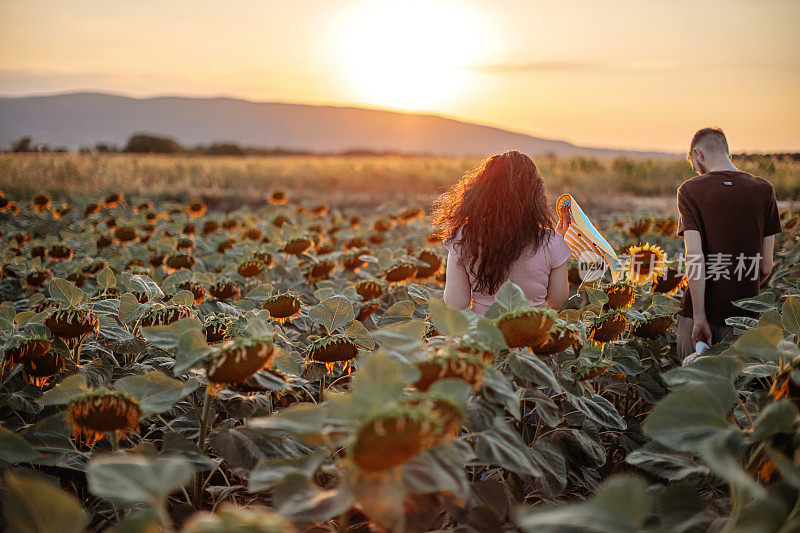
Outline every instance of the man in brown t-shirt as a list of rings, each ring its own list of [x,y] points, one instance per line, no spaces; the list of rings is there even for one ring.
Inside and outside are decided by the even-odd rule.
[[[711,346],[735,330],[724,322],[731,316],[755,316],[755,314],[734,306],[733,301],[758,295],[760,283],[770,274],[773,267],[774,234],[780,233],[781,228],[774,190],[770,182],[741,171],[731,161],[726,137],[719,128],[704,128],[697,132],[691,142],[689,156],[693,169],[700,175],[685,181],[677,191],[679,218],[678,235],[685,237],[685,265],[688,281],[678,318],[678,354],[681,359],[695,351],[695,344],[701,340]]]

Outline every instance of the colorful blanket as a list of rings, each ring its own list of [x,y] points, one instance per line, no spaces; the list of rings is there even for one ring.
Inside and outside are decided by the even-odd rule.
[[[614,250],[591,222],[574,199],[568,194],[560,196],[556,204],[556,211],[561,220],[561,206],[568,205],[571,221],[564,236],[565,240],[572,251],[572,256],[581,261],[594,261],[602,259],[611,271],[612,278],[615,282],[621,278],[621,263]]]

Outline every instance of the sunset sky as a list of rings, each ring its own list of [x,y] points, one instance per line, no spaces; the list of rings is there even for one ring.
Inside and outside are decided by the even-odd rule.
[[[150,1],[126,2],[0,0],[0,95],[93,90],[135,95],[233,96],[252,100],[360,106],[430,113],[584,145],[684,151],[693,131],[710,123],[725,128],[734,150],[800,150],[800,0],[579,0],[533,1],[511,0],[306,0]]]

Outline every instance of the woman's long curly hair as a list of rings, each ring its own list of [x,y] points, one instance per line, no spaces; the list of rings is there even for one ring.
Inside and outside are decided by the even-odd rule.
[[[432,221],[439,236],[459,247],[459,253],[462,262],[472,275],[474,291],[494,294],[508,277],[511,265],[527,249],[535,251],[544,244],[550,230],[554,228],[554,220],[549,208],[549,197],[536,165],[527,155],[517,151],[509,151],[486,158],[435,201]],[[461,232],[460,238],[455,241],[459,228]]]

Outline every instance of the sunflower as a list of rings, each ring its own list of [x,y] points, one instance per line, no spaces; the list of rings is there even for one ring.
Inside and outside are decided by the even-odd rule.
[[[203,318],[204,330],[203,330],[207,343],[212,344],[218,343],[229,339],[229,329],[231,322],[230,316],[211,314]]]
[[[629,250],[629,258],[626,275],[627,279],[642,285],[655,280],[664,274],[665,268],[664,264],[665,256],[663,249],[658,246],[645,243],[646,244],[632,246]]]
[[[363,303],[356,318],[358,321],[363,322],[376,311],[380,308],[380,302],[376,301],[372,302]]]
[[[291,255],[300,255],[307,251],[311,247],[313,243],[312,239],[304,238],[298,238],[289,240],[281,249],[281,252]]]
[[[461,379],[472,386],[473,392],[477,392],[483,386],[484,370],[489,366],[481,356],[455,350],[451,351],[446,347],[435,354],[432,358],[417,362],[416,366],[420,372],[420,378],[414,383],[414,387],[421,392],[427,392],[431,385],[440,379],[451,378]]]
[[[51,344],[51,340],[47,337],[39,335],[31,334],[14,338],[9,346],[6,350],[3,360],[2,368],[13,367],[18,364],[26,364],[38,359],[47,354],[50,349]]]
[[[288,199],[287,194],[282,191],[274,191],[268,199],[268,202],[273,205],[283,205],[287,203]]]
[[[261,370],[272,366],[275,353],[275,348],[271,339],[245,339],[239,338],[224,343],[215,354],[206,361],[205,367],[209,385],[208,394],[214,396],[228,384],[237,384],[242,383]]]
[[[126,394],[119,391],[111,391],[101,388],[72,400],[69,407],[67,416],[69,421],[73,424],[73,437],[77,440],[83,432],[86,444],[91,447],[98,441],[104,437],[107,432],[115,432],[117,441],[138,430],[139,426],[139,418],[142,412],[138,401]]]
[[[359,270],[367,265],[367,262],[361,257],[367,253],[363,251],[359,251],[354,253],[347,255],[343,257],[343,267],[347,270],[354,272],[358,272]]]
[[[404,406],[397,409],[396,414],[390,411],[375,417],[362,425],[358,431],[350,452],[352,459],[359,471],[366,474],[379,476],[387,471],[408,461],[420,452],[436,443],[440,434],[440,428],[436,416],[424,406],[409,407]]]
[[[670,314],[659,314],[646,317],[646,320],[634,326],[632,331],[633,335],[641,338],[654,339],[666,332],[670,329],[675,321],[674,315]]]
[[[638,238],[642,235],[648,232],[652,226],[653,221],[650,219],[641,219],[636,221],[627,228],[627,233],[634,237]]]
[[[245,278],[250,278],[256,276],[261,273],[264,269],[264,265],[262,262],[254,260],[246,261],[238,265],[237,270],[238,274]]]
[[[37,289],[43,286],[46,281],[50,278],[50,272],[46,269],[41,270],[36,270],[26,275],[25,280],[27,287],[33,290]]]
[[[293,293],[289,292],[285,292],[271,296],[264,301],[262,308],[268,311],[271,317],[281,323],[291,320],[299,315],[302,305],[301,299]]]
[[[220,226],[218,222],[214,220],[207,220],[203,223],[202,230],[202,234],[207,235],[212,234],[218,230]]]
[[[77,339],[91,333],[95,333],[99,331],[99,320],[92,312],[85,309],[73,308],[59,308],[51,310],[45,319],[44,324],[50,331],[53,336],[65,340],[72,340]]]
[[[613,309],[626,310],[630,308],[636,295],[637,285],[626,280],[622,280],[617,282],[609,284],[603,289],[608,298],[605,308]]]
[[[385,281],[391,285],[401,284],[410,280],[414,277],[417,271],[417,268],[415,264],[408,261],[402,261],[388,268],[385,274]]]
[[[336,268],[336,263],[328,260],[324,260],[310,266],[306,274],[308,282],[312,283],[329,278],[331,273]]]
[[[205,299],[206,295],[206,290],[204,286],[200,283],[187,281],[178,285],[178,289],[190,291],[193,295],[194,304],[198,305],[202,304]]]
[[[64,357],[59,353],[54,351],[50,351],[39,357],[30,361],[23,363],[23,374],[25,378],[40,387],[43,387],[51,377],[56,376],[66,368]]]
[[[367,245],[367,241],[362,237],[354,237],[344,241],[343,246],[342,244],[344,250],[359,249],[365,248]]]
[[[192,317],[194,313],[191,308],[183,305],[167,305],[160,303],[155,303],[153,307],[141,318],[141,326],[145,327],[154,326],[169,325],[182,319]]]
[[[430,250],[422,250],[417,257],[417,260],[428,265],[423,267],[417,267],[415,277],[417,280],[422,280],[430,278],[436,275],[441,269],[443,262],[442,258]]]
[[[551,330],[547,340],[535,348],[536,355],[550,355],[564,351],[571,347],[578,353],[581,346],[580,330],[577,325],[567,322],[558,318]]]
[[[52,260],[57,262],[68,261],[73,258],[73,250],[72,250],[66,246],[58,244],[56,244],[47,249],[47,256]]]
[[[688,278],[685,273],[679,273],[678,269],[667,268],[663,275],[658,277],[653,284],[652,288],[652,292],[657,293],[662,293],[671,296],[688,285]]]
[[[50,197],[45,194],[38,194],[33,197],[32,203],[34,208],[35,213],[41,213],[49,209],[51,201]]]
[[[113,193],[106,196],[103,201],[103,205],[107,208],[112,208],[116,206],[121,202],[124,197],[124,193]]]
[[[113,230],[114,237],[120,242],[124,243],[131,242],[136,240],[138,236],[136,231],[134,227],[128,226],[115,226]]]
[[[577,381],[583,381],[591,379],[603,374],[609,369],[613,362],[607,359],[600,359],[588,363],[577,365],[573,371],[573,375]]]
[[[509,348],[519,348],[528,347],[535,349],[547,342],[552,328],[556,322],[557,314],[551,309],[543,307],[536,307],[517,311],[506,312],[496,320],[496,325],[501,332]]]
[[[179,251],[165,256],[163,267],[169,274],[182,268],[191,269],[194,265],[196,261],[190,251]]]
[[[239,298],[241,294],[241,290],[237,284],[231,281],[226,281],[219,281],[210,286],[209,293],[214,297],[222,301],[231,300],[235,300]]]
[[[617,339],[624,333],[628,326],[628,320],[624,312],[618,310],[614,310],[596,318],[590,327],[588,332],[588,336],[594,343],[599,344],[613,341]]]
[[[207,207],[205,203],[201,200],[197,200],[187,205],[186,210],[189,215],[193,217],[199,217],[205,214]]]
[[[307,351],[308,358],[313,361],[324,363],[329,372],[337,362],[345,363],[346,368],[352,368],[350,363],[358,354],[358,346],[355,340],[341,334],[333,334],[311,341]]]

